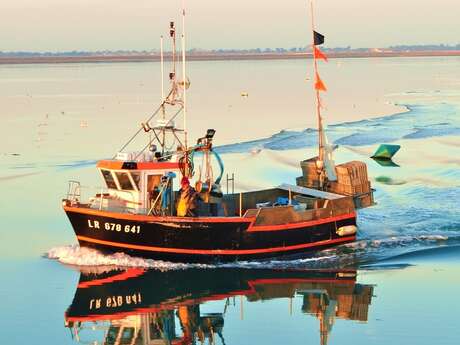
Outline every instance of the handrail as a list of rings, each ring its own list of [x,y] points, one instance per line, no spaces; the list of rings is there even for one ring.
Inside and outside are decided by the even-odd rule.
[[[68,183],[68,188],[67,195],[66,199],[70,201],[72,202],[70,203],[76,203],[80,201],[81,197],[81,185],[79,181],[73,180],[69,180]]]

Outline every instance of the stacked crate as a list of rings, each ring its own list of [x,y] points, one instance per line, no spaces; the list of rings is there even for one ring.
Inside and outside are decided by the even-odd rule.
[[[371,190],[371,185],[367,173],[367,167],[364,162],[356,161],[344,163],[336,166],[337,181],[329,182],[328,190],[331,192],[343,195],[347,195],[357,197],[359,198],[360,207],[367,207],[373,205],[373,200]]]
[[[338,308],[337,312],[337,316],[343,319],[348,319],[362,321],[364,322],[368,320],[368,312],[369,306],[371,302],[373,291],[373,286],[367,285],[363,285],[357,284],[354,291],[350,294],[342,294],[337,296]]]
[[[370,181],[369,181],[367,173],[367,167],[364,162],[356,161],[350,161],[336,166],[337,181],[329,182],[328,185],[327,191],[338,194],[354,197],[355,204],[357,208],[361,208],[368,207],[374,204]],[[317,157],[301,162],[302,175],[296,179],[297,185],[303,187],[319,189],[320,187],[318,170],[316,164]]]
[[[351,313],[353,306],[353,295],[351,294],[340,294],[336,296],[337,303],[337,307],[338,305],[336,316],[337,316],[344,319],[348,319]]]
[[[303,161],[300,163],[302,171],[302,175],[296,179],[297,185],[310,188],[319,188],[319,176],[316,164],[316,157],[308,160]]]

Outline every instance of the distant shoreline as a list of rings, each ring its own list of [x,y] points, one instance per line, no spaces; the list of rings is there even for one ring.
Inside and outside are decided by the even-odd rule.
[[[14,57],[0,56],[0,65],[13,64],[39,64],[84,63],[110,63],[133,62],[158,62],[161,57],[157,54],[134,54],[130,55],[98,55],[76,56],[36,56]],[[187,59],[190,61],[219,61],[248,60],[307,59],[312,57],[311,53],[294,53],[290,52],[276,53],[194,53],[188,53]],[[395,57],[439,57],[460,56],[460,50],[453,50],[437,51],[410,51],[406,52],[396,51],[392,52],[386,51],[348,52],[327,52],[328,58],[332,59],[337,58],[372,58]],[[167,55],[166,60],[171,59]]]

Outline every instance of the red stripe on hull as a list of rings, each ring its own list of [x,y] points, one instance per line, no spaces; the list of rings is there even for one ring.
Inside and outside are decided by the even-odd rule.
[[[93,286],[100,286],[105,284],[112,283],[118,281],[122,281],[126,280],[130,278],[134,278],[140,276],[145,273],[145,269],[129,269],[129,270],[114,276],[106,278],[93,280],[85,282],[80,283],[78,286],[79,289],[92,287]]]
[[[356,217],[356,213],[349,213],[351,214],[342,215],[315,220],[303,222],[283,224],[279,225],[264,225],[262,226],[252,225],[248,228],[247,232],[256,231],[277,231],[293,229],[303,228],[337,221],[354,218]]]
[[[338,284],[336,283],[345,284],[356,284],[355,280],[335,279],[325,279],[317,278],[311,279],[295,278],[289,279],[258,279],[253,281],[249,281],[248,284],[252,287],[258,285],[267,285],[286,284],[290,284],[311,283],[325,283]]]
[[[351,236],[329,240],[320,241],[312,243],[308,243],[281,247],[234,250],[227,250],[213,249],[209,250],[159,247],[121,243],[96,239],[84,236],[76,236],[80,240],[86,242],[120,248],[132,249],[145,251],[166,253],[181,254],[204,255],[244,255],[272,253],[280,252],[280,253],[315,247],[318,247],[354,241],[357,236]]]

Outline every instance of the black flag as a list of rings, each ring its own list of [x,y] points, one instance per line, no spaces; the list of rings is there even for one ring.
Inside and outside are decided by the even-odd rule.
[[[313,31],[314,37],[314,45],[320,45],[324,43],[324,36],[321,34],[315,31]]]

